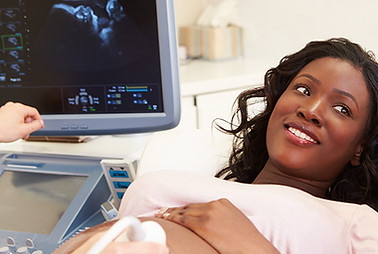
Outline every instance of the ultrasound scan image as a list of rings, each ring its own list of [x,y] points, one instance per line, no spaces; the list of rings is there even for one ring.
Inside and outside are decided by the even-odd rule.
[[[113,68],[132,61],[139,57],[143,57],[143,48],[147,48],[147,40],[139,30],[132,19],[128,16],[127,9],[122,6],[118,0],[87,0],[85,1],[56,1],[51,7],[45,21],[38,34],[32,50],[35,56],[42,57],[39,60],[68,69],[81,70],[100,70]]]

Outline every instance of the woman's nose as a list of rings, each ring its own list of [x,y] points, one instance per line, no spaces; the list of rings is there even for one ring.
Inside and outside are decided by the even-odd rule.
[[[306,120],[311,122],[317,126],[320,127],[323,125],[324,121],[324,115],[323,104],[321,100],[311,100],[300,106],[297,111],[297,115],[302,118]]]

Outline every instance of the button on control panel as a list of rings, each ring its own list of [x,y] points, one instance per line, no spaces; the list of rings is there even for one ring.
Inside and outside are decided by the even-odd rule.
[[[2,247],[0,247],[0,254],[10,254],[10,248],[6,246]]]
[[[14,238],[12,237],[7,237],[6,242],[6,246],[0,246],[0,254],[43,254],[43,251],[41,250],[36,249],[36,247],[31,239],[25,239],[24,245],[20,244],[22,246],[17,246],[17,244]]]

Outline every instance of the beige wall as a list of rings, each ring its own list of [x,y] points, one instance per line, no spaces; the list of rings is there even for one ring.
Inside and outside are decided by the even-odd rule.
[[[277,61],[286,54],[296,51],[303,47],[308,41],[318,39],[324,39],[332,37],[346,37],[361,44],[363,46],[374,51],[378,56],[378,20],[376,16],[378,13],[378,0],[362,0],[358,1],[352,0],[288,0],[284,1],[276,0],[236,0],[239,12],[244,24],[245,36],[245,57],[265,62],[275,66]],[[178,26],[193,24],[196,20],[201,12],[208,2],[215,2],[218,0],[174,0],[176,7],[176,18]]]
[[[196,20],[199,16],[201,12],[205,7],[207,3],[207,0],[174,0],[176,20],[176,24],[178,27],[183,26],[194,24]]]

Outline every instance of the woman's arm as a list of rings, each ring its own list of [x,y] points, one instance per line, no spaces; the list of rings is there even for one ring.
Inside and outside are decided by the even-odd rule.
[[[263,236],[246,216],[227,199],[221,199],[207,203],[199,203],[187,205],[182,207],[163,209],[156,216],[179,224],[191,230],[210,244],[221,253],[279,253],[277,249]]]

